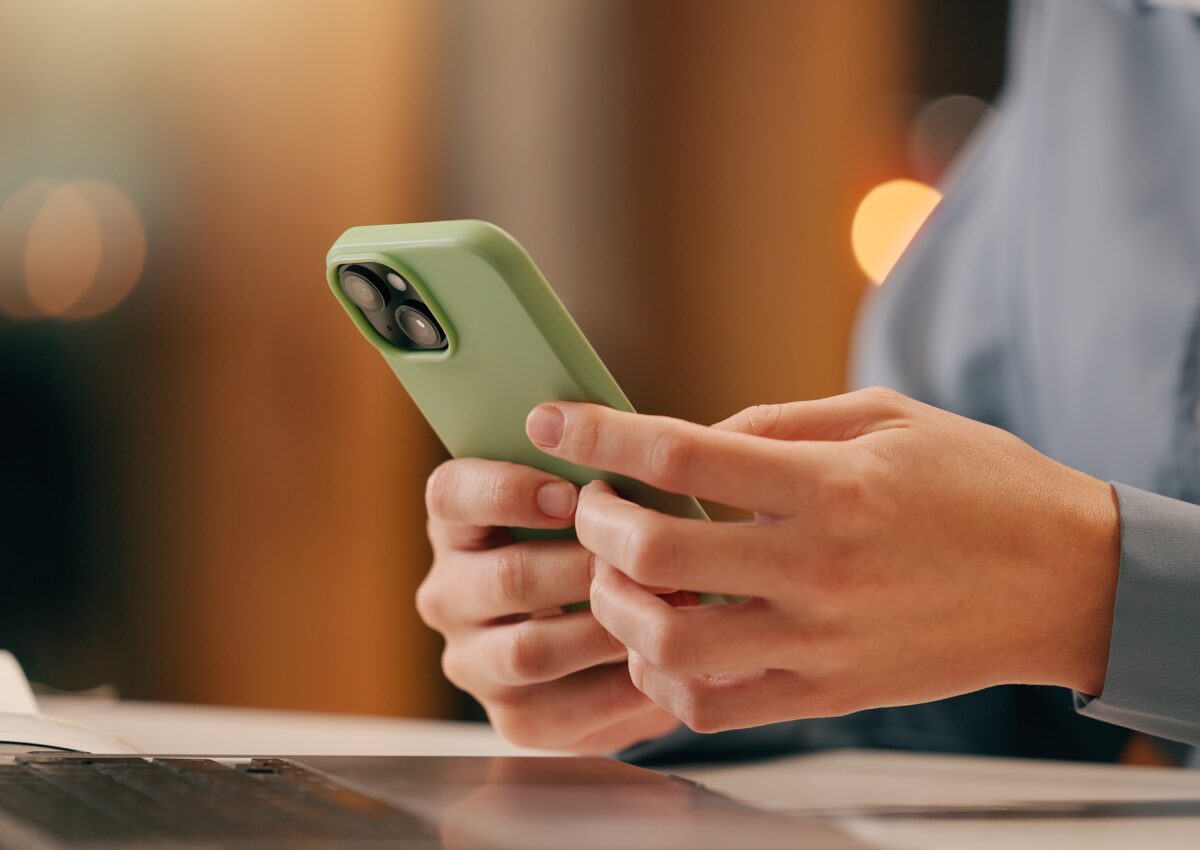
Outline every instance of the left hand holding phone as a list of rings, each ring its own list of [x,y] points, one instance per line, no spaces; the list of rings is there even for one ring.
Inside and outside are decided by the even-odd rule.
[[[585,753],[606,753],[664,734],[677,727],[679,722],[633,686],[626,663],[626,649],[586,610],[563,612],[561,607],[587,599],[592,578],[592,555],[574,540],[513,541],[508,528],[561,529],[573,526],[578,492],[574,484],[542,471],[511,463],[477,459],[446,461],[429,477],[426,493],[429,533],[435,561],[417,593],[417,608],[424,621],[446,638],[442,666],[448,679],[480,701],[497,731],[520,745]]]

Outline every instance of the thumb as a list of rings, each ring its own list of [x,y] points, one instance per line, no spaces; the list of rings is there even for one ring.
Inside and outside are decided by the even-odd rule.
[[[878,429],[889,421],[900,417],[907,398],[889,389],[869,388],[827,398],[778,404],[762,404],[747,408],[711,426],[718,429],[778,440],[818,440],[833,441],[848,440]]]

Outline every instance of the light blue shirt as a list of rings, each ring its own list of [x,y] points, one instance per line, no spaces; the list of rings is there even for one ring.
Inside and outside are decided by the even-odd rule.
[[[860,318],[853,382],[885,385],[942,408],[1008,429],[1044,453],[1074,468],[1116,483],[1121,519],[1121,560],[1108,673],[1102,695],[1073,695],[1076,710],[1109,726],[1070,716],[1071,695],[1057,689],[1006,687],[934,703],[706,736],[682,731],[626,754],[641,761],[731,757],[838,746],[872,746],[1106,760],[1114,758],[1126,741],[1121,726],[1200,745],[1200,506],[1200,418],[1200,22],[1189,10],[1150,7],[1135,0],[1035,0],[1015,9],[1009,78],[996,117],[977,137],[946,187],[946,197]]]
[[[1101,696],[1077,695],[1077,708],[1088,716],[1200,745],[1200,506],[1200,430],[1200,23],[1188,12],[1082,0],[1026,4],[1016,15],[1014,67],[997,119],[982,134],[939,208],[864,316],[860,328],[856,382],[885,384],[941,407],[1006,428],[1046,454],[1074,468],[1116,483],[1121,516],[1121,561],[1108,674]]]

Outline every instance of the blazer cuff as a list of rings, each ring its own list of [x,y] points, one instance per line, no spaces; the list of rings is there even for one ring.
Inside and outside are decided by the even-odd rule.
[[[1120,513],[1120,562],[1113,628],[1105,684],[1099,697],[1075,693],[1075,709],[1085,716],[1189,744],[1200,745],[1200,507],[1114,482]]]

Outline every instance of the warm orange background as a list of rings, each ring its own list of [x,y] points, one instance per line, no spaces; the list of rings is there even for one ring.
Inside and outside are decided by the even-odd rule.
[[[492,218],[525,242],[639,408],[710,422],[751,403],[828,395],[844,388],[851,321],[865,284],[849,250],[850,220],[857,202],[874,183],[905,173],[901,98],[914,96],[922,5],[914,0],[835,2],[516,2],[407,0],[56,3],[0,3],[1,196],[36,177],[103,177],[129,194],[145,221],[147,262],[134,293],[109,313],[87,322],[0,321],[6,352],[64,362],[66,430],[93,472],[73,499],[91,513],[69,618],[30,613],[8,637],[42,680],[69,688],[111,680],[132,697],[436,716],[453,711],[453,696],[437,671],[438,641],[416,619],[410,600],[428,564],[421,499],[424,478],[442,454],[406,396],[331,299],[322,275],[325,249],[349,225],[456,217]],[[49,565],[46,599],[62,589]],[[33,569],[9,559],[2,571]]]

